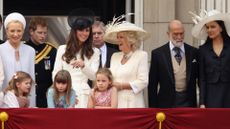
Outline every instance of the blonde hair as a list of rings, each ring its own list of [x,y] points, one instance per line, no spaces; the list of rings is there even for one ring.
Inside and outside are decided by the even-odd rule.
[[[59,102],[59,96],[60,98],[59,93],[57,87],[56,88],[56,83],[60,83],[67,84],[67,88],[65,92],[66,92],[66,97],[65,95],[66,99],[65,97],[66,103],[68,105],[70,105],[70,99],[72,87],[72,82],[70,73],[66,70],[60,70],[60,72],[59,70],[55,76],[53,85],[54,91],[54,102],[57,103]]]
[[[138,37],[137,32],[133,31],[125,31],[121,32],[127,37],[127,39],[131,46],[132,51],[134,51],[140,48],[141,44],[141,41]]]
[[[113,77],[111,71],[107,68],[100,68],[96,73],[96,77],[98,74],[102,74],[106,76],[111,83],[113,83]],[[94,86],[94,90],[97,91],[98,91],[98,89],[97,84],[95,79]],[[113,86],[111,85],[113,84],[109,85],[108,89],[109,89]]]
[[[24,29],[23,24],[21,21],[17,20],[13,20],[11,21],[7,24],[5,29],[8,30],[9,26],[9,24],[14,23],[19,23],[21,26],[24,33]]]
[[[33,80],[29,74],[25,72],[21,71],[19,71],[15,73],[12,78],[9,82],[7,87],[6,88],[4,93],[6,93],[8,91],[14,90],[15,96],[19,97],[19,91],[17,85],[16,87],[17,83],[22,83],[22,82],[26,80],[24,79],[30,79],[31,81],[30,85],[31,83],[31,87],[33,83]],[[29,94],[30,93],[22,93],[24,94],[22,95],[27,97]]]

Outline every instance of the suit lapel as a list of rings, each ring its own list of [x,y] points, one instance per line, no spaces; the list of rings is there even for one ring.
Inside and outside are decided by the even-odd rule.
[[[108,46],[106,46],[107,48],[107,53],[106,57],[107,59],[106,60],[105,67],[109,67],[110,65],[110,60],[112,52],[110,50]]]
[[[173,83],[174,85],[175,83],[175,81],[173,68],[172,64],[171,53],[169,45],[169,42],[165,45],[163,54],[165,55],[165,59],[163,59],[167,61],[164,61],[168,64],[166,64],[167,66],[169,71],[168,71],[170,75],[171,80]]]
[[[188,85],[189,80],[190,80],[191,66],[191,58],[192,54],[191,56],[191,50],[188,46],[188,45],[184,43],[185,50],[186,64],[186,80]]]

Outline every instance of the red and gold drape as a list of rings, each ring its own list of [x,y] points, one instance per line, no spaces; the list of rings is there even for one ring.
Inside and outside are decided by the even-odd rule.
[[[191,108],[157,109],[146,108],[134,109],[44,109],[35,108],[25,109],[16,109],[0,109],[0,112],[8,112],[9,118],[5,123],[5,129],[159,129],[159,124],[156,119],[156,112],[165,112],[166,118],[162,124],[162,129],[230,129],[230,109],[209,109]]]

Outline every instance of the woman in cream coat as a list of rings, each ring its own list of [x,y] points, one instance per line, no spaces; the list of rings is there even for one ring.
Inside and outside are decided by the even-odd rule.
[[[34,81],[35,77],[35,70],[34,66],[35,62],[35,50],[31,47],[27,45],[24,44],[21,40],[23,36],[25,27],[26,27],[26,21],[23,15],[19,13],[15,12],[14,12],[12,13],[11,13],[5,18],[4,25],[6,33],[7,39],[4,43],[0,45],[0,55],[2,60],[3,66],[4,76],[4,80],[2,86],[2,90],[4,90],[8,84],[14,74],[18,71],[22,71],[27,73],[31,76]],[[36,105],[35,96],[35,86],[33,85],[31,90],[30,93],[30,107],[35,107]]]
[[[61,45],[58,49],[55,62],[53,73],[53,78],[59,70],[64,69],[70,72],[72,80],[72,86],[76,93],[77,98],[78,102],[75,106],[77,108],[85,108],[87,107],[89,92],[90,94],[90,88],[87,82],[89,80],[87,79],[94,80],[95,78],[95,74],[98,69],[99,65],[99,57],[100,53],[98,49],[94,48],[92,48],[92,29],[91,25],[93,24],[93,17],[88,17],[89,11],[90,10],[83,10],[79,9],[73,11],[68,18],[68,24],[70,25],[71,29],[71,30],[68,41],[67,41],[66,45]],[[80,13],[86,13],[87,17],[83,17],[82,18],[83,14],[77,14]],[[77,16],[82,16],[80,17],[75,17]]]
[[[117,88],[119,92],[118,93],[118,108],[145,108],[144,97],[143,92],[145,87],[146,88],[148,84],[148,58],[147,53],[139,49],[142,40],[146,39],[147,35],[147,32],[141,28],[140,28],[133,24],[128,22],[122,22],[118,24],[115,23],[107,25],[107,29],[104,38],[104,40],[110,43],[114,43],[118,44],[121,51],[113,54],[111,60],[111,64],[110,69],[113,75],[114,79],[113,86]]]

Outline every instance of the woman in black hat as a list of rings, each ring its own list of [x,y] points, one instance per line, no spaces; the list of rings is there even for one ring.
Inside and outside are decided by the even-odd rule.
[[[91,27],[94,21],[94,16],[93,12],[87,9],[77,9],[73,11],[72,11],[68,17],[68,23],[71,28],[71,29],[68,40],[67,39],[66,45],[61,45],[58,49],[55,63],[53,72],[53,76],[56,76],[55,75],[59,70],[64,69],[70,72],[72,79],[72,84],[73,88],[76,92],[76,97],[77,95],[78,102],[75,106],[75,107],[80,108],[86,108],[87,106],[88,100],[88,96],[90,92],[90,88],[88,84],[87,83],[88,79],[93,80],[95,79],[95,74],[99,66],[99,57],[100,53],[98,49],[92,47],[92,27]]]

